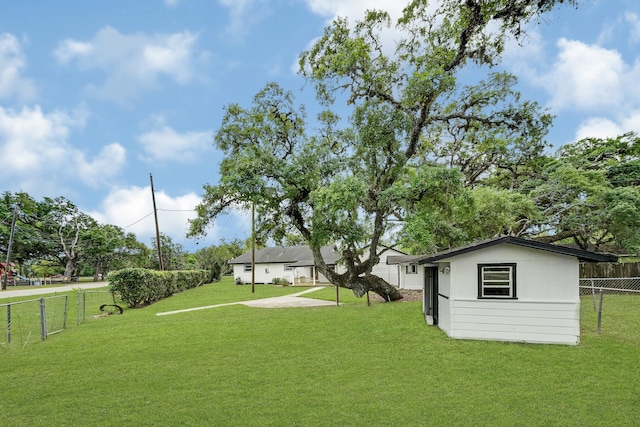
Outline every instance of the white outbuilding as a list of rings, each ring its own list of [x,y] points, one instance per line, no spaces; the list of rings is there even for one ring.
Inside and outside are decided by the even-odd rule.
[[[417,271],[422,275],[423,303],[423,313],[428,324],[436,325],[452,338],[578,345],[580,335],[579,263],[584,262],[617,262],[617,256],[598,253],[509,236],[505,236],[430,255],[389,257],[387,262],[403,266],[401,283],[413,283]]]

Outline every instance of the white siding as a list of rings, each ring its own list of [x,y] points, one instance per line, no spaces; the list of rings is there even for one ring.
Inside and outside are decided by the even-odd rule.
[[[452,294],[451,285],[452,275],[456,273],[451,272],[450,262],[440,262],[437,267],[438,271],[438,293],[446,297],[451,298]]]
[[[420,265],[416,265],[416,274],[407,274],[406,271],[407,265],[397,265],[400,273],[400,279],[398,287],[404,289],[409,289],[422,290],[424,286],[425,280],[425,267]]]
[[[388,249],[380,255],[380,259],[379,263],[374,266],[372,270],[372,274],[382,278],[390,284],[396,286],[400,286],[401,282],[400,276],[401,270],[404,266],[394,265],[387,265],[387,257],[392,256],[403,255],[403,253],[392,249]],[[422,288],[421,284],[418,289]]]
[[[255,264],[255,283],[272,283],[274,278],[286,279],[292,284],[296,273],[294,270],[285,270],[285,264],[273,263],[268,264]],[[234,279],[240,277],[243,283],[251,283],[252,277],[252,272],[250,271],[244,272],[244,264],[236,264],[234,267]],[[302,274],[301,268],[296,269]],[[306,278],[310,280],[309,274]]]
[[[451,336],[450,329],[451,329],[450,320],[451,316],[450,311],[449,299],[443,298],[445,297],[438,296],[438,327],[444,331],[447,335]]]
[[[450,337],[457,338],[486,339],[525,342],[575,344],[579,342],[580,329],[579,322],[579,294],[578,290],[579,266],[578,260],[574,257],[508,244],[502,244],[450,258],[450,274],[439,273],[440,293],[445,295],[450,281],[449,300],[440,298],[439,325]],[[478,299],[478,263],[516,263],[516,299],[497,300],[493,299]],[[444,264],[440,263],[439,272]]]
[[[451,302],[451,311],[450,316],[452,325],[448,333],[451,337],[458,338],[487,339],[539,343],[550,343],[575,344],[579,343],[579,303],[522,302],[514,300],[504,301],[468,300],[456,300]]]

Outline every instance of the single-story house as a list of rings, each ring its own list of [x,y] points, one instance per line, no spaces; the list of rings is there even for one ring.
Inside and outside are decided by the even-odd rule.
[[[282,279],[294,284],[312,284],[329,282],[326,278],[317,271],[311,250],[306,246],[291,246],[287,247],[272,247],[255,250],[255,283],[272,283],[275,278]],[[397,287],[400,279],[399,266],[387,263],[387,257],[392,256],[406,255],[404,253],[387,247],[380,255],[380,262],[374,266],[372,273],[384,279]],[[229,261],[234,270],[234,278],[243,283],[252,283],[252,251],[248,251]],[[335,268],[339,272],[345,271],[339,262],[341,255],[333,246],[325,246],[320,249],[327,266]]]
[[[436,325],[452,338],[564,344],[575,345],[579,344],[580,330],[579,265],[583,262],[617,262],[617,256],[597,253],[510,236],[505,236],[430,255],[389,257],[387,262],[402,266],[402,281],[415,287],[416,277],[407,273],[406,267],[415,266],[422,275],[423,303],[423,313],[428,324]]]

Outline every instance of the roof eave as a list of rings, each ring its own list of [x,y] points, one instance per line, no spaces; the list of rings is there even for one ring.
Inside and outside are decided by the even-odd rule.
[[[507,243],[529,248],[541,250],[568,256],[573,256],[582,262],[618,262],[618,257],[614,255],[597,253],[563,246],[559,246],[548,243],[508,236],[493,239],[451,250],[428,256],[420,260],[418,264],[425,264],[435,262],[493,246],[498,244]]]

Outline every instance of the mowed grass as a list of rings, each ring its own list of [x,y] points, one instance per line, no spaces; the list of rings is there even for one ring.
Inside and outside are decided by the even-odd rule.
[[[249,286],[237,286],[225,280],[179,294],[141,310],[126,310],[124,315],[93,319],[78,327],[72,321],[69,330],[22,349],[0,349],[0,426],[109,426],[113,425],[164,426],[186,425],[195,426],[306,426],[389,425],[393,426],[512,425],[569,426],[640,425],[640,297],[605,295],[602,334],[596,335],[596,317],[589,297],[582,302],[583,335],[578,347],[453,340],[438,329],[424,324],[419,302],[366,305],[366,299],[355,299],[347,290],[340,290],[341,307],[259,309],[236,305],[159,317],[157,312],[287,294],[301,289],[259,285],[253,295]],[[336,290],[330,288],[306,295],[332,299]]]

